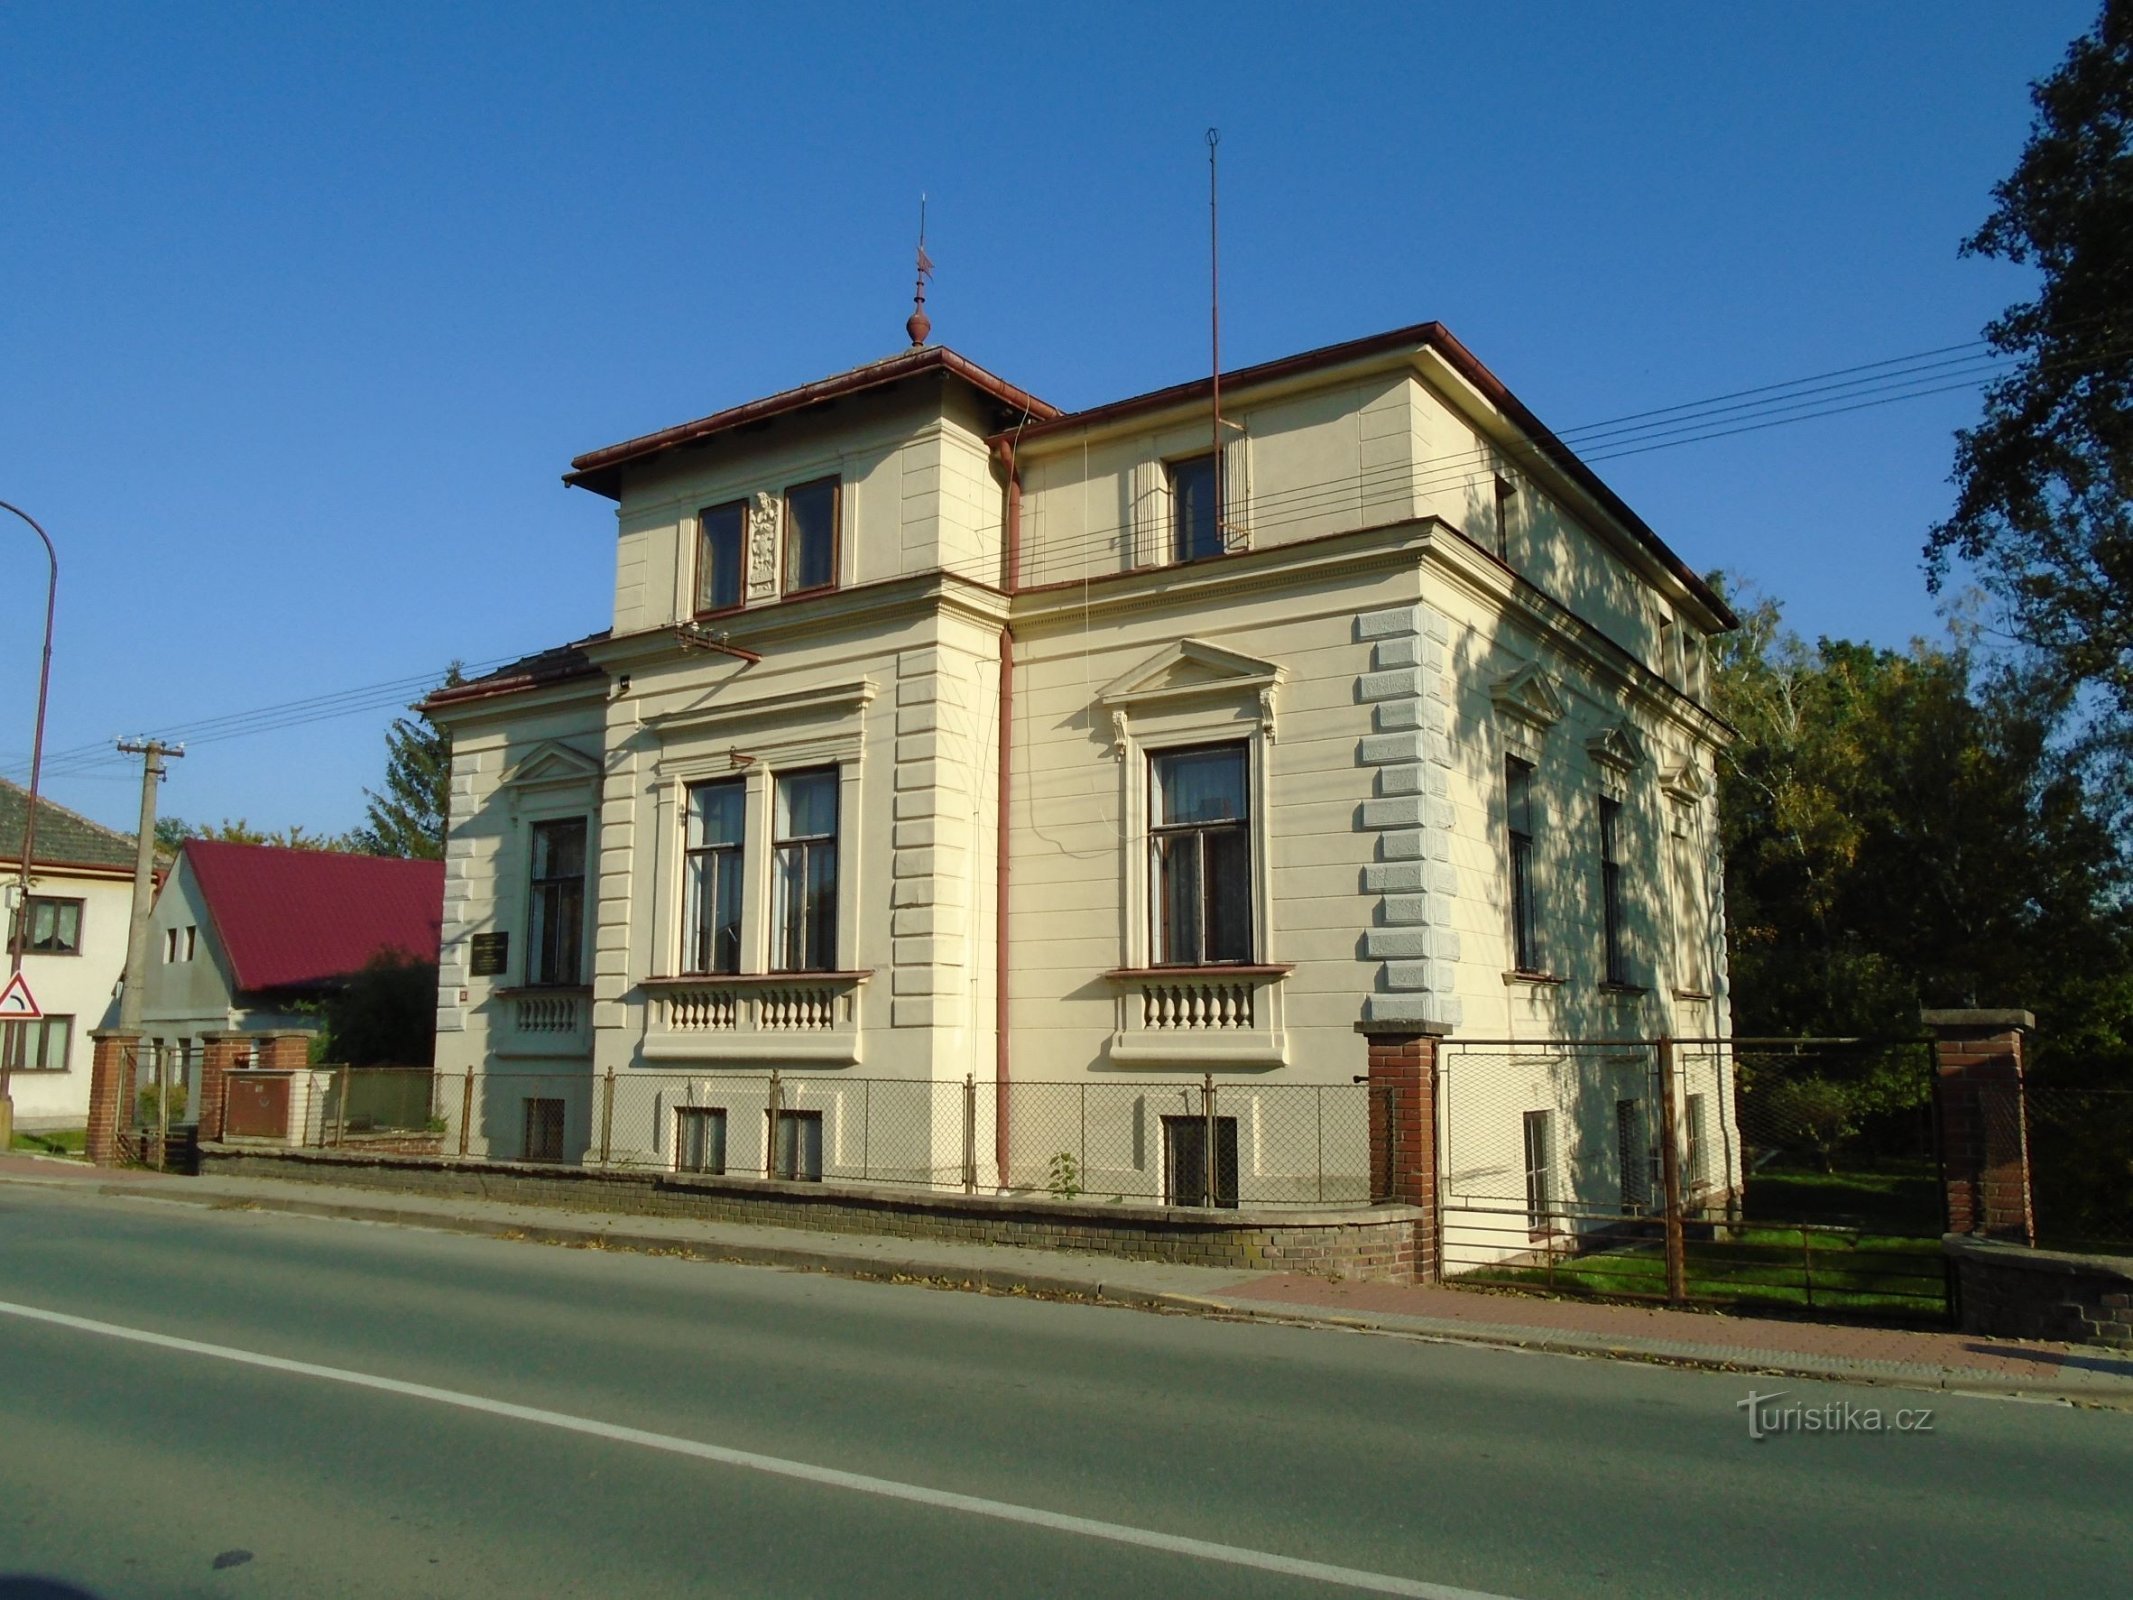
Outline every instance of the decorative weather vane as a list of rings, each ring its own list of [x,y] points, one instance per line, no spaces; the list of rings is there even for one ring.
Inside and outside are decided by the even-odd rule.
[[[925,249],[926,196],[922,193],[916,261],[917,275],[914,292],[914,309],[905,326],[913,347],[924,345],[930,333],[932,324],[925,310],[926,284],[935,269]]]

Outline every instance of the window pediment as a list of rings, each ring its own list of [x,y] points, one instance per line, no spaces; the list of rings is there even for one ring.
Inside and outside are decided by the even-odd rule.
[[[1682,802],[1692,804],[1702,801],[1712,793],[1714,787],[1710,776],[1691,759],[1667,772],[1662,779],[1662,787],[1668,795]]]
[[[500,787],[518,789],[595,782],[601,775],[601,764],[599,760],[560,742],[551,740],[542,742],[519,761],[501,781]]]
[[[1619,774],[1626,774],[1642,764],[1646,758],[1642,743],[1628,724],[1619,722],[1610,725],[1586,740],[1585,747],[1591,760],[1597,765]]]
[[[1567,706],[1547,673],[1538,664],[1528,663],[1491,685],[1491,698],[1499,714],[1520,722],[1536,732],[1543,732],[1564,716]]]
[[[1097,698],[1104,707],[1138,707],[1196,696],[1229,692],[1250,694],[1276,686],[1285,675],[1278,665],[1188,637],[1165,648],[1107,686]]]

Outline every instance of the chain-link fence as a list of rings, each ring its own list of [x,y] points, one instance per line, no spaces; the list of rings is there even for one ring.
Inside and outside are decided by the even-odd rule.
[[[2040,1246],[2121,1254],[2133,1252],[2133,1090],[2079,1086],[2032,1078],[2017,1103],[2012,1089],[1992,1098],[2001,1103],[2003,1121],[2019,1113],[2024,1118],[2036,1233]]]
[[[1948,1294],[1931,1104],[1930,1056],[1921,1044],[1854,1041],[1621,1040],[1446,1044],[1441,1059],[1442,1266],[1447,1279],[1616,1297],[1712,1302],[1880,1316],[1946,1316]]]
[[[1132,1200],[1187,1207],[1366,1206],[1390,1194],[1394,1089],[1365,1083],[1307,1085],[1231,1080],[1012,1082],[1002,1100],[993,1082],[892,1079],[805,1073],[676,1072],[408,1074],[403,1081],[365,1069],[336,1069],[318,1142],[351,1146],[373,1139],[406,1147],[419,1132],[445,1154],[808,1181],[889,1184],[968,1192],[1014,1192],[1095,1202]],[[1004,1171],[997,1157],[1003,1113],[1008,1151]]]

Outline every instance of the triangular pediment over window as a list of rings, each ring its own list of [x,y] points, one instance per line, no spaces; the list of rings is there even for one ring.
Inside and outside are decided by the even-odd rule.
[[[1585,743],[1588,754],[1595,764],[1625,774],[1641,765],[1645,758],[1645,751],[1637,736],[1626,724],[1616,723],[1591,736]]]
[[[560,742],[544,741],[522,758],[501,781],[503,786],[512,787],[591,782],[601,775],[601,767],[598,760]]]
[[[1256,694],[1278,685],[1284,673],[1278,665],[1188,637],[1168,646],[1107,686],[1097,698],[1105,707],[1128,707],[1214,693]]]
[[[1566,709],[1564,701],[1547,674],[1538,664],[1528,663],[1491,686],[1491,697],[1499,713],[1526,724],[1537,731],[1544,730],[1562,718]]]
[[[1700,802],[1713,792],[1712,780],[1706,772],[1692,761],[1684,761],[1681,765],[1665,773],[1662,779],[1662,787],[1669,796],[1686,803]]]

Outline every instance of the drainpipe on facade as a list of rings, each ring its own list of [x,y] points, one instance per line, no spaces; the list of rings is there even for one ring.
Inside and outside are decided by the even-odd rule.
[[[998,732],[995,892],[995,1033],[995,1150],[997,1187],[1004,1191],[1009,1185],[1010,1100],[1009,1093],[1011,1059],[1009,1021],[1010,936],[1009,931],[1011,869],[1010,838],[1013,702],[1013,644],[1011,624],[1002,624],[999,645]],[[1011,600],[1018,586],[1021,497],[1013,440],[1001,440],[999,448],[1006,479],[1004,588]]]

